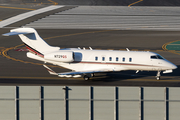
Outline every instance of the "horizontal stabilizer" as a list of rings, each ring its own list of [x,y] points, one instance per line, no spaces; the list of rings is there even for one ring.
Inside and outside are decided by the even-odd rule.
[[[10,36],[23,34],[29,34],[34,32],[10,32],[2,35],[5,36]]]

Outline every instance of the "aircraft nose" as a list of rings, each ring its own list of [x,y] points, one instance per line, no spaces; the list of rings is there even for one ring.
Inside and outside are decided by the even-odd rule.
[[[173,64],[171,65],[171,69],[177,69],[177,66]]]

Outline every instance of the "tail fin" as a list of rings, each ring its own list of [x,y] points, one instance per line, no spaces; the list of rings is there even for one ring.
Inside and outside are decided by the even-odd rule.
[[[44,56],[43,54],[53,51],[59,50],[61,48],[59,47],[53,47],[47,44],[39,35],[35,29],[31,28],[16,28],[18,29],[13,29],[9,32],[11,33],[2,34],[5,36],[19,35],[19,36],[29,50],[34,53],[43,57]]]

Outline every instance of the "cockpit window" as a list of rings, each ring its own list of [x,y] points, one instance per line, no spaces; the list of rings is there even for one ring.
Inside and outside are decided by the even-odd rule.
[[[151,56],[151,59],[157,59],[157,57],[155,56]]]
[[[164,59],[162,56],[158,55],[157,54],[157,58],[160,59]]]
[[[164,59],[162,56],[158,55],[153,55],[155,56],[151,56],[151,59]]]

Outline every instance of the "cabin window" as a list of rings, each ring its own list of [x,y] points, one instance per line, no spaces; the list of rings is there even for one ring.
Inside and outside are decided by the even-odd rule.
[[[129,58],[129,62],[132,62],[132,58]]]
[[[119,61],[119,59],[120,58],[116,57],[116,61]]]
[[[98,59],[98,57],[95,57],[96,62]]]
[[[112,61],[112,57],[109,57],[109,61]]]
[[[105,57],[102,57],[102,61],[105,61]]]
[[[122,61],[125,62],[125,57],[124,58],[123,56]]]

